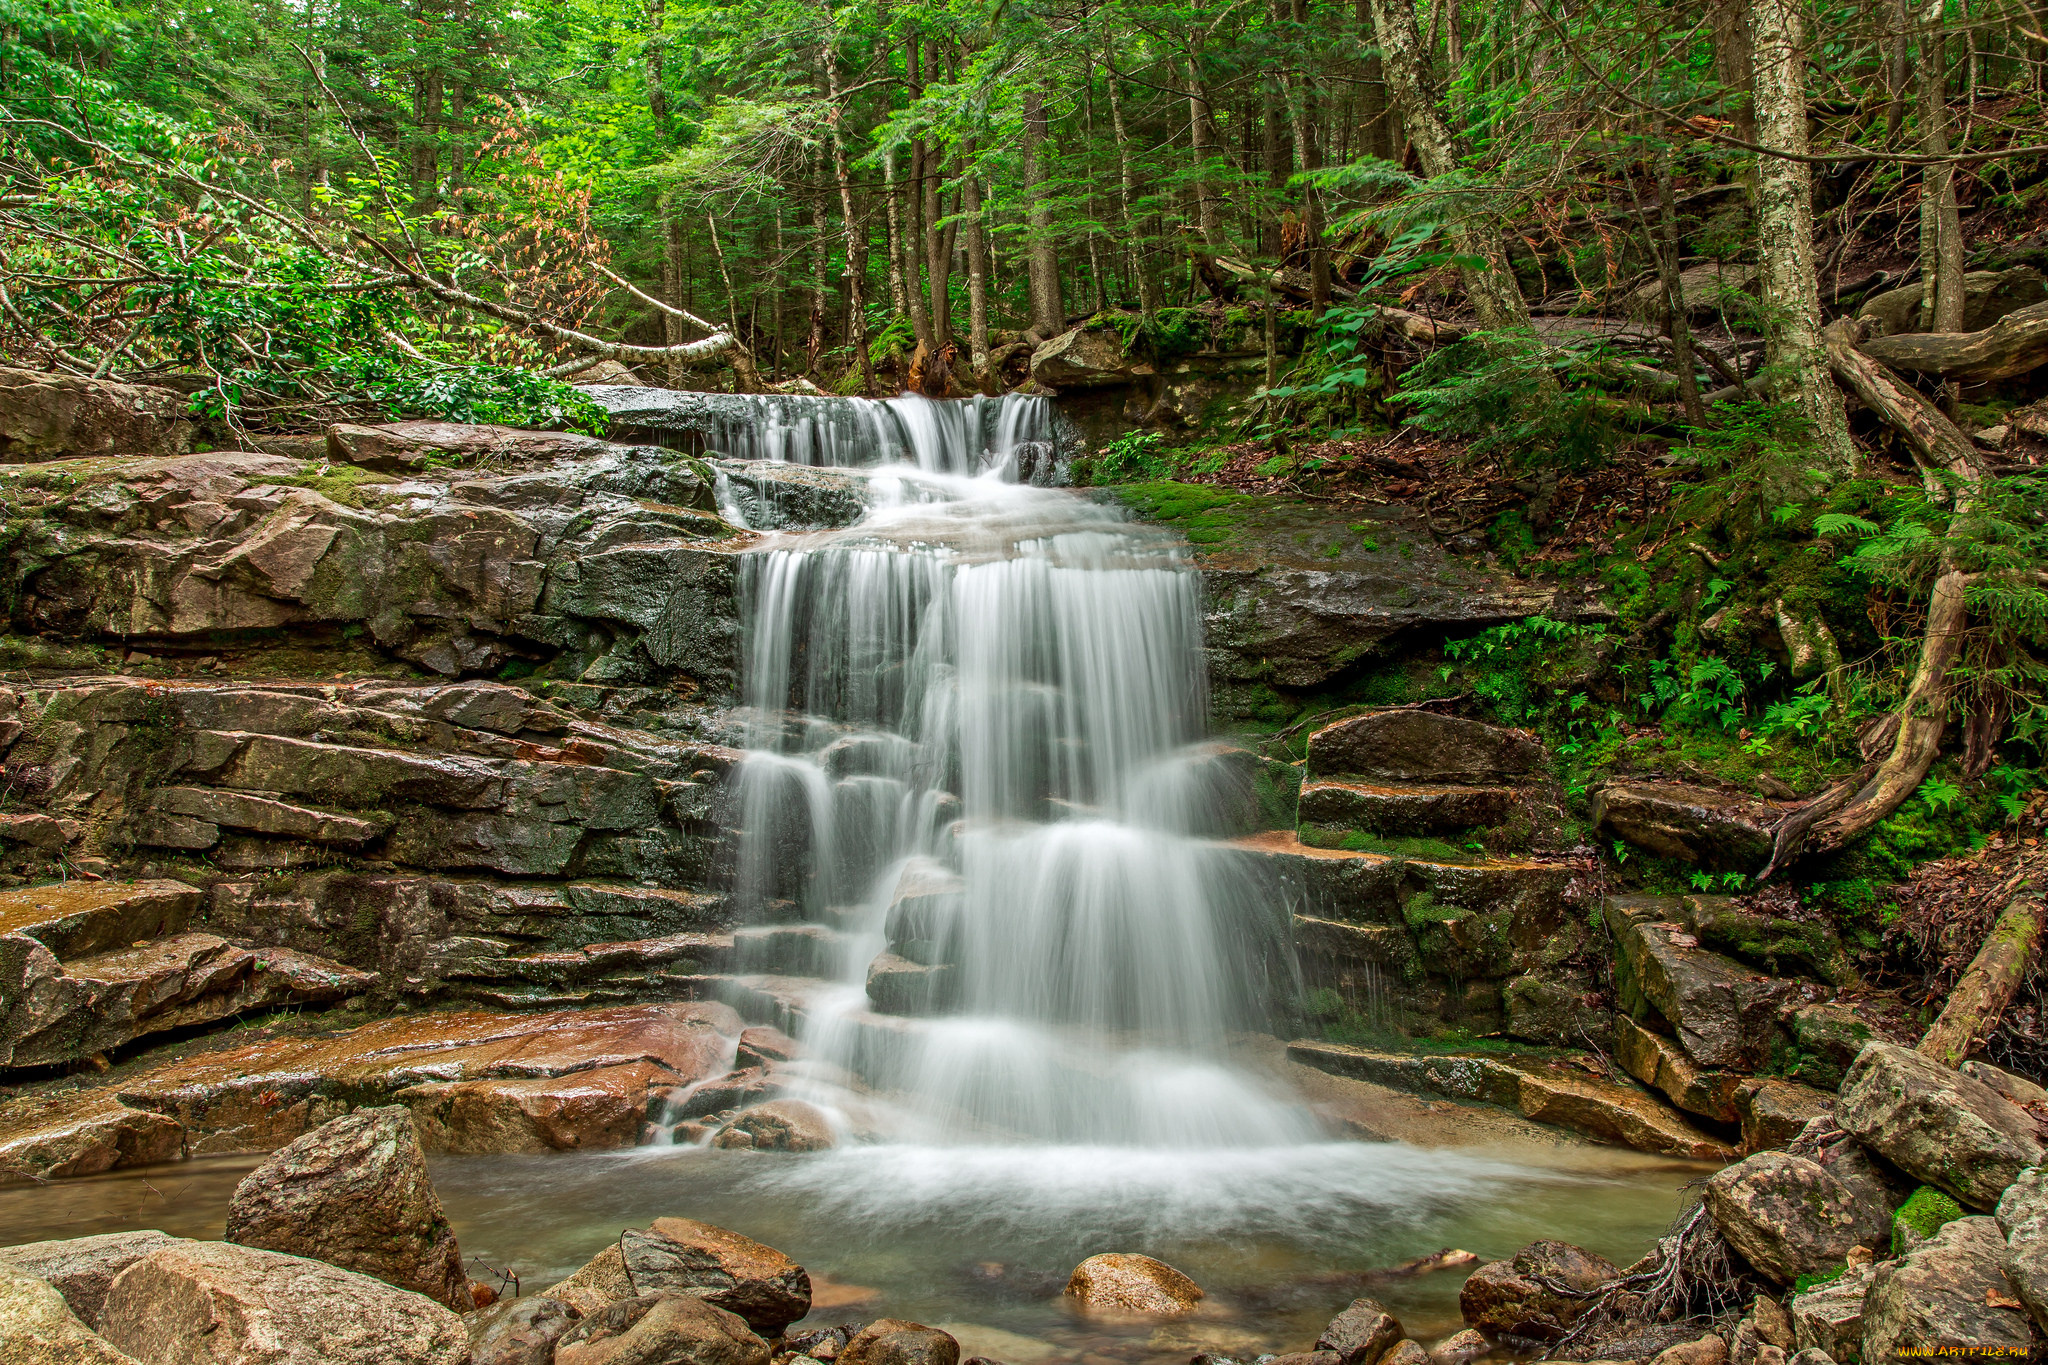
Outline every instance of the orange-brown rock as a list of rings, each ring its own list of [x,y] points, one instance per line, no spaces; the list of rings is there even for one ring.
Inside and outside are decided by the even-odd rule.
[[[742,1317],[753,1329],[772,1336],[810,1311],[812,1303],[810,1279],[802,1267],[780,1251],[723,1228],[691,1219],[661,1218],[644,1231],[628,1230],[619,1242],[629,1280],[638,1293],[688,1292]]]
[[[869,1324],[847,1342],[836,1357],[837,1365],[957,1365],[959,1358],[959,1342],[947,1332],[916,1322],[885,1318]]]
[[[695,1296],[678,1294],[651,1294],[620,1301],[584,1318],[568,1330],[555,1346],[552,1365],[653,1365],[657,1362],[673,1362],[677,1365],[767,1365],[770,1355],[767,1343],[754,1334],[740,1318]]]
[[[656,1062],[640,1062],[556,1076],[503,1078],[431,1083],[404,1088],[393,1097],[410,1108],[417,1119],[422,1142],[431,1151],[466,1154],[534,1153],[561,1150],[601,1150],[635,1145],[651,1104],[658,1104],[660,1089],[674,1084],[674,1073]]]
[[[830,1149],[837,1141],[829,1119],[815,1106],[801,1100],[781,1099],[757,1105],[742,1112],[713,1141],[714,1146],[725,1148],[739,1147],[765,1151],[810,1152]]]
[[[1191,1311],[1205,1294],[1191,1279],[1172,1267],[1150,1257],[1132,1253],[1106,1253],[1085,1259],[1073,1272],[1064,1292],[1087,1311],[1112,1314],[1177,1315]]]
[[[238,1186],[230,1202],[224,1237],[228,1241],[323,1261],[429,1297],[459,1313],[472,1311],[474,1304],[457,1241],[429,1177],[411,1113],[393,1106],[360,1111],[331,1121],[287,1145],[251,1172]]]
[[[96,1174],[112,1169],[175,1160],[181,1155],[182,1130],[173,1118],[128,1107],[109,1094],[97,1093],[81,1096],[25,1097],[0,1106],[0,1185]]]

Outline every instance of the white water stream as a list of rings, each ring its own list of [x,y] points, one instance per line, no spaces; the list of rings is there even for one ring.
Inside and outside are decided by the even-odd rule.
[[[1074,494],[1013,483],[1019,440],[1039,438],[1041,400],[1010,400],[999,408],[904,399],[890,406],[914,458],[876,477],[871,513],[850,530],[781,538],[748,563],[750,756],[743,773],[743,895],[761,912],[784,900],[841,933],[842,987],[812,1000],[805,1041],[821,1076],[859,1075],[889,1103],[862,1108],[894,1136],[938,1143],[1026,1141],[1171,1148],[1284,1145],[1315,1140],[1318,1128],[1297,1104],[1226,1060],[1230,1033],[1261,1023],[1254,984],[1280,955],[1283,927],[1234,852],[1214,841],[1247,798],[1244,766],[1206,741],[1198,578],[1175,542]],[[844,1094],[822,1081],[809,1096],[845,1114]]]

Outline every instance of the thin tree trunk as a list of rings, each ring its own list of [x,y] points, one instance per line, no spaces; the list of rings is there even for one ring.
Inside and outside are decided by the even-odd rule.
[[[825,74],[830,107],[828,116],[835,176],[841,202],[842,224],[846,243],[847,335],[861,373],[864,393],[874,393],[875,381],[865,326],[865,255],[860,249],[859,231],[842,125],[843,112],[836,54],[827,10],[828,33],[821,45],[821,64]]]
[[[989,387],[989,266],[979,173],[974,163],[976,145],[970,141],[965,148],[965,163],[961,189],[968,278],[970,368],[985,390]]]
[[[710,241],[725,293],[730,330],[735,340],[729,354],[735,377],[735,388],[742,392],[758,392],[763,388],[750,348],[741,339],[743,335],[739,322],[735,292],[718,232],[715,215],[707,214],[706,219]]]
[[[1756,65],[1752,16],[1745,6],[1745,0],[1708,0],[1707,15],[1711,32],[1715,75],[1722,89],[1724,114],[1734,126],[1736,136],[1745,141],[1756,142],[1758,125],[1754,94]]]
[[[1456,146],[1447,122],[1428,93],[1426,57],[1409,0],[1369,0],[1388,79],[1404,125],[1427,176],[1434,178],[1451,174],[1458,166]],[[1484,215],[1457,219],[1452,233],[1461,254],[1476,258],[1479,264],[1460,267],[1466,290],[1483,329],[1531,331],[1528,309],[1505,252],[1498,227]]]
[[[1112,126],[1118,148],[1122,223],[1126,241],[1131,251],[1141,314],[1153,319],[1164,305],[1158,278],[1151,265],[1152,254],[1138,239],[1136,208],[1137,185],[1120,89],[1121,79],[1116,69],[1114,48],[1106,59]]]
[[[1786,399],[1796,403],[1811,425],[1819,464],[1835,477],[1846,476],[1858,463],[1842,396],[1829,377],[1814,253],[1810,169],[1805,162],[1790,158],[1808,153],[1808,117],[1805,85],[1801,0],[1750,0],[1758,144],[1789,155],[1758,157],[1757,192],[1767,364]]]
[[[1659,233],[1651,248],[1666,298],[1667,335],[1671,342],[1681,404],[1689,422],[1702,422],[1706,414],[1697,383],[1694,350],[1680,268],[1681,252],[1669,149],[1660,145],[1656,158],[1656,185],[1659,213]]]
[[[1921,167],[1922,279],[1920,331],[1961,332],[1964,318],[1964,247],[1951,164],[1937,162]],[[1943,0],[1930,0],[1921,20],[1917,111],[1922,152],[1944,158],[1951,153],[1948,125],[1946,39],[1942,18]]]
[[[1306,74],[1285,79],[1293,137],[1295,168],[1305,176],[1321,169],[1316,88],[1313,78]],[[1310,299],[1313,316],[1320,317],[1329,305],[1331,280],[1330,259],[1324,236],[1324,210],[1321,191],[1312,181],[1305,184],[1302,194],[1307,246],[1310,257]],[[1305,27],[1308,20],[1308,0],[1292,0],[1292,11],[1295,22]]]
[[[812,205],[813,249],[812,297],[809,332],[806,341],[806,372],[814,381],[821,377],[820,365],[826,342],[826,329],[828,306],[829,229],[825,195],[821,192],[814,196]]]
[[[1194,174],[1193,191],[1195,196],[1197,225],[1203,244],[1211,251],[1220,250],[1224,241],[1220,200],[1211,176],[1217,155],[1216,134],[1208,95],[1201,79],[1196,51],[1192,46],[1186,61],[1191,147]]]
[[[1030,331],[1040,343],[1065,330],[1065,314],[1060,285],[1059,259],[1053,236],[1052,212],[1046,189],[1046,141],[1049,127],[1041,93],[1035,85],[1024,93],[1023,173],[1028,211],[1026,263],[1030,311]]]

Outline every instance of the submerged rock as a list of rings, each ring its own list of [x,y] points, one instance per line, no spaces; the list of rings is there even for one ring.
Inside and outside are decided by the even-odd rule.
[[[153,1229],[24,1244],[0,1248],[0,1267],[42,1280],[60,1293],[73,1312],[88,1326],[97,1322],[111,1282],[128,1266],[150,1254],[185,1241]]]
[[[468,1365],[469,1340],[457,1315],[423,1296],[313,1260],[226,1243],[189,1242],[157,1251],[128,1267],[114,1280],[102,1311],[101,1334],[145,1365]]]
[[[1874,1041],[1865,1048],[1845,1078],[1836,1109],[1840,1125],[1902,1171],[1952,1194],[1967,1207],[1990,1210],[2024,1169],[2041,1162],[2044,1150],[2031,1116],[1984,1084],[1904,1047]]]
[[[553,1365],[649,1365],[653,1362],[686,1362],[690,1365],[767,1365],[770,1349],[741,1318],[690,1294],[656,1293],[623,1300],[584,1317],[560,1337],[554,1349]]]
[[[829,1119],[819,1108],[804,1101],[783,1099],[769,1101],[744,1111],[713,1139],[712,1145],[718,1147],[744,1147],[759,1151],[811,1152],[825,1150],[835,1146],[837,1140]]]
[[[1172,1267],[1150,1257],[1133,1253],[1107,1253],[1088,1258],[1074,1269],[1064,1292],[1084,1309],[1092,1312],[1158,1315],[1177,1315],[1191,1311],[1205,1294],[1191,1279]]]
[[[474,1308],[462,1254],[430,1179],[411,1113],[396,1106],[361,1111],[329,1122],[284,1147],[240,1182],[230,1202],[224,1236],[227,1241],[322,1261],[425,1295],[461,1314]]]
[[[0,1266],[0,1344],[9,1365],[137,1365],[134,1359],[88,1328],[56,1290],[38,1278]]]
[[[775,1249],[725,1229],[691,1219],[661,1217],[645,1231],[629,1230],[622,1235],[619,1245],[627,1278],[637,1293],[687,1292],[740,1316],[754,1329],[772,1336],[811,1311],[811,1282],[803,1267]]]
[[[2027,1314],[2015,1304],[1999,1264],[2006,1248],[1994,1219],[1970,1216],[1949,1223],[1899,1260],[1878,1265],[1862,1312],[1862,1359],[1873,1362],[1902,1359],[1902,1348],[1965,1344],[1986,1352],[2011,1347],[2024,1354],[2033,1336]]]

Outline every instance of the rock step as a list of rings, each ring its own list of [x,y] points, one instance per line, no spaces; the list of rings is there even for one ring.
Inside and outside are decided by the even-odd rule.
[[[203,900],[203,891],[175,880],[157,879],[128,882],[71,880],[59,884],[24,887],[0,892],[0,935],[22,935],[43,945],[59,959],[79,958],[185,930]]]
[[[1301,788],[1298,812],[1302,822],[1352,828],[1390,835],[1437,835],[1502,824],[1523,808],[1519,794],[1509,787],[1441,784],[1378,784],[1330,779],[1310,779]]]
[[[1368,713],[1339,721],[1311,733],[1306,744],[1306,771],[1311,778],[1347,777],[1372,782],[1485,784],[1528,778],[1543,771],[1549,758],[1541,743],[1521,732],[1422,710],[1402,708]]]
[[[1725,1162],[1738,1155],[1729,1145],[1693,1126],[1681,1115],[1634,1085],[1598,1078],[1546,1060],[1502,1054],[1407,1054],[1304,1039],[1287,1045],[1291,1060],[1331,1073],[1406,1091],[1501,1105],[1538,1122],[1568,1128],[1599,1140],[1665,1156]]]

